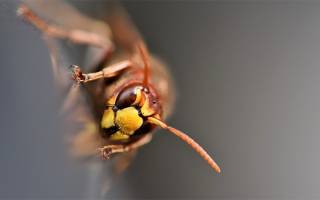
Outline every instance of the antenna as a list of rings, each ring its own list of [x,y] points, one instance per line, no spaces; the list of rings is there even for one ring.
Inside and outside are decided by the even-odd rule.
[[[207,162],[217,173],[221,173],[221,169],[220,168],[216,163],[210,156],[200,145],[187,135],[181,131],[169,126],[163,122],[161,120],[154,117],[148,117],[148,122],[159,126],[162,128],[167,130],[174,134],[178,137],[185,142],[195,150],[203,159],[207,161]]]
[[[144,77],[143,84],[146,86],[148,86],[149,82],[150,70],[150,59],[149,54],[147,48],[143,42],[139,42],[137,47],[138,47],[139,52],[141,56],[144,66]]]

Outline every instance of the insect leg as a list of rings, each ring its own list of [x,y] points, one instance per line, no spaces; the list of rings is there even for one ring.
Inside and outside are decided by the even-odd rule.
[[[99,79],[104,78],[110,78],[116,76],[120,73],[129,68],[133,66],[131,61],[127,60],[123,61],[106,67],[100,71],[92,73],[84,74],[78,66],[74,65],[71,66],[71,69],[73,73],[73,79],[77,81],[79,83],[83,83]]]
[[[104,159],[108,159],[109,158],[111,154],[118,153],[128,152],[136,149],[150,142],[152,138],[152,135],[150,134],[146,134],[146,135],[142,137],[138,140],[132,143],[125,145],[107,145],[100,148],[99,149],[101,155]]]
[[[33,25],[45,34],[52,37],[69,40],[75,43],[82,44],[86,44],[102,48],[109,49],[113,50],[113,45],[111,41],[106,37],[103,37],[95,33],[83,30],[77,29],[66,30],[66,29],[53,24],[49,24],[42,19],[33,12],[30,8],[23,4],[19,7],[18,11],[18,15]]]

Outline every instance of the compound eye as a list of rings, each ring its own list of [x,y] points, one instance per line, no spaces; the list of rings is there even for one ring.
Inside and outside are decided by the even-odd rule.
[[[128,107],[132,105],[136,102],[137,97],[137,93],[139,89],[137,86],[131,86],[133,87],[129,87],[120,92],[116,100],[116,102],[115,104],[118,109],[122,109]]]

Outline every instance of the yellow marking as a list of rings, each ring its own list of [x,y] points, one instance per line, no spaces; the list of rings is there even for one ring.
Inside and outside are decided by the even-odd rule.
[[[135,90],[136,94],[136,98],[133,104],[131,105],[136,105],[140,103],[142,97],[142,93],[140,88],[136,88]]]
[[[139,115],[138,111],[133,107],[128,107],[118,111],[117,110],[115,122],[119,127],[122,133],[129,135],[132,135],[136,130],[140,128],[143,123],[143,120]]]
[[[117,96],[115,95],[111,97],[107,102],[108,105],[115,105],[116,99]]]
[[[129,138],[130,136],[125,134],[120,131],[117,131],[117,132],[111,135],[110,138],[112,140],[125,140]]]
[[[142,93],[142,88],[140,87],[136,87],[135,90],[136,98],[133,104],[131,105],[139,105],[140,107],[144,104],[145,100],[145,96],[143,92]]]
[[[109,107],[106,111],[105,109],[101,122],[101,127],[104,128],[109,128],[115,126],[114,121],[114,113],[111,107]]]
[[[150,106],[150,102],[148,99],[147,102],[146,100],[141,108],[141,112],[143,116],[150,116],[155,113],[155,110]]]

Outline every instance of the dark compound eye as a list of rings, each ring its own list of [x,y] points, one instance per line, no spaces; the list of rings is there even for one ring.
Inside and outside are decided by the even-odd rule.
[[[116,106],[118,109],[122,109],[130,106],[135,102],[136,98],[136,87],[138,86],[132,86],[127,88],[126,88],[122,91],[119,94],[116,100]]]

